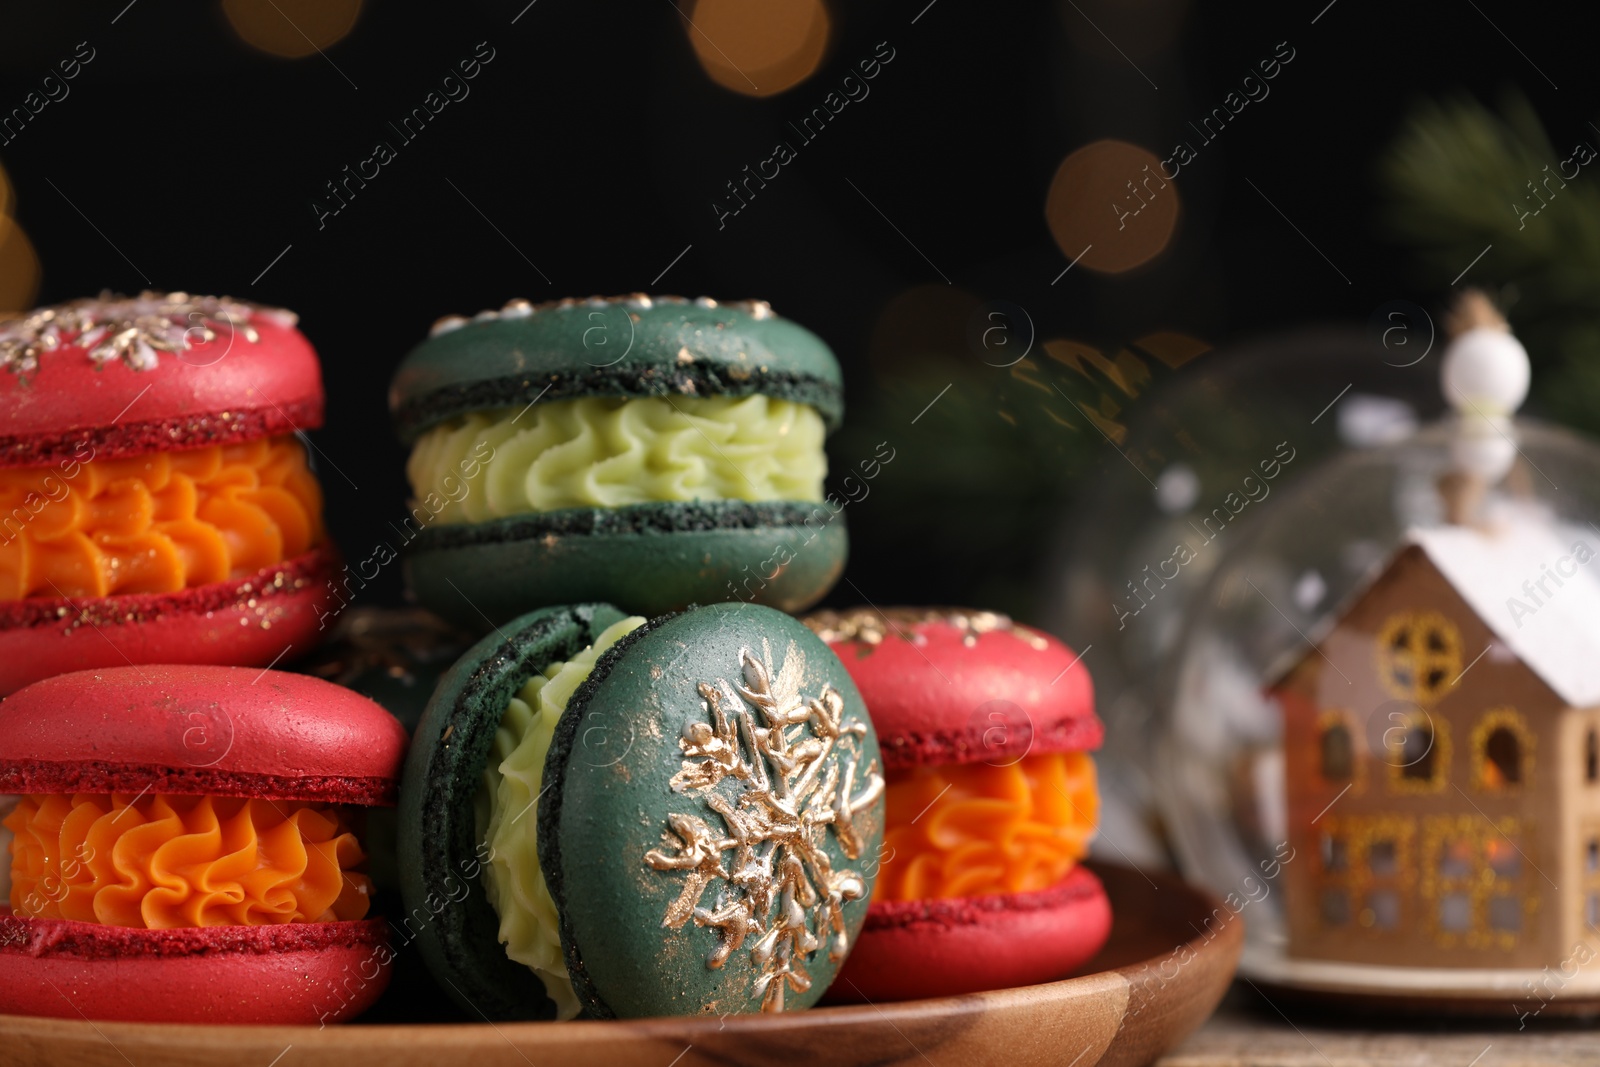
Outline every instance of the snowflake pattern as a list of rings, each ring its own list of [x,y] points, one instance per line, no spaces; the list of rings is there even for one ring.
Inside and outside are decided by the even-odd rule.
[[[147,291],[129,299],[104,291],[99,297],[40,308],[18,318],[0,319],[0,367],[21,376],[38,372],[40,355],[67,345],[82,348],[97,366],[119,360],[132,369],[142,371],[157,367],[160,352],[176,354],[215,339],[219,328],[235,332],[254,344],[260,337],[250,322],[259,317],[283,326],[293,326],[298,318],[290,311],[259,306],[225,297],[195,296],[182,292],[162,293]]]
[[[823,846],[829,827],[847,859],[859,859],[865,843],[855,817],[883,796],[884,780],[874,759],[861,774],[865,721],[845,721],[843,697],[829,685],[818,697],[802,698],[798,690],[806,659],[792,642],[775,677],[770,646],[764,641],[761,658],[741,649],[742,684],[698,684],[709,722],[695,718],[685,726],[680,744],[685,759],[670,784],[674,792],[700,795],[724,827],[718,830],[698,814],[671,813],[660,848],[647,851],[644,862],[657,871],[687,871],[682,891],[666,910],[662,926],[678,930],[688,923],[719,928],[720,944],[707,958],[707,968],[718,969],[751,940],[750,957],[758,973],[753,986],[765,1012],[783,1011],[786,989],[803,994],[812,984],[803,964],[828,940],[830,961],[841,962],[850,948],[841,905],[866,895],[866,881],[854,869],[835,870]],[[714,789],[727,778],[741,786],[735,800]],[[719,883],[711,908],[700,904],[712,883]]]

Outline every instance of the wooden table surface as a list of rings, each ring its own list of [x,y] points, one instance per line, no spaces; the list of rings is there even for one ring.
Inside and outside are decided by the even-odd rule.
[[[1600,1066],[1600,1021],[1579,1022],[1553,1018],[1529,1018],[1522,1029],[1508,1004],[1504,1018],[1399,1022],[1382,1018],[1293,1012],[1287,1017],[1249,988],[1237,982],[1214,1017],[1179,1047],[1158,1061],[1161,1067],[1341,1067],[1439,1064],[1445,1067],[1527,1067],[1550,1064]]]

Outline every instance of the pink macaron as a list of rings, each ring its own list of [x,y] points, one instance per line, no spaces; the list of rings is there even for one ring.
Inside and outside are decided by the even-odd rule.
[[[879,735],[888,790],[883,853],[866,925],[831,994],[842,999],[904,1000],[1032,984],[1066,976],[1094,955],[1110,932],[1111,905],[1097,877],[1082,865],[1099,813],[1092,751],[1101,743],[1103,728],[1094,711],[1092,683],[1076,654],[1051,636],[1016,624],[999,613],[953,609],[864,609],[815,613],[806,622],[835,650],[861,692]]]
[[[0,702],[0,792],[14,797],[3,823],[10,833],[9,906],[0,912],[0,1012],[138,1021],[314,1024],[341,1021],[369,1007],[389,981],[387,923],[368,914],[372,889],[360,840],[365,808],[394,805],[407,738],[401,726],[381,707],[353,692],[312,677],[233,667],[148,665],[71,673],[36,683]]]
[[[104,296],[42,308],[0,323],[0,696],[52,674],[95,667],[168,662],[260,666],[288,660],[315,644],[339,563],[323,527],[321,491],[298,432],[322,425],[323,392],[318,358],[289,312],[216,297],[146,293],[134,298]]]

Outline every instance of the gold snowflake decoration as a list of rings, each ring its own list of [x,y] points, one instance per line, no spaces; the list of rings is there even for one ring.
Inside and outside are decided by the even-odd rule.
[[[804,964],[827,940],[830,961],[841,962],[850,948],[841,905],[866,895],[866,882],[856,870],[834,870],[824,845],[829,828],[847,859],[859,859],[865,843],[855,817],[883,796],[884,782],[875,760],[860,768],[867,723],[845,720],[843,697],[830,686],[808,699],[798,694],[805,658],[791,642],[777,676],[772,675],[770,646],[764,640],[761,658],[741,650],[742,684],[698,684],[709,721],[690,720],[679,743],[685,758],[670,784],[674,792],[697,794],[722,823],[719,830],[698,814],[671,814],[659,848],[646,853],[644,862],[657,871],[687,871],[682,891],[666,910],[662,926],[678,930],[688,922],[718,928],[721,942],[706,960],[716,970],[751,941],[750,957],[758,974],[753,987],[766,1012],[783,1011],[786,988],[802,994],[812,985]],[[735,799],[714,789],[728,778],[740,784]],[[701,900],[712,883],[718,884],[712,907],[702,906]]]
[[[298,321],[293,312],[259,306],[225,297],[193,296],[184,292],[161,293],[146,291],[131,299],[106,292],[93,298],[40,308],[20,317],[0,320],[0,367],[22,376],[37,372],[41,355],[67,345],[82,348],[97,366],[119,360],[133,370],[153,370],[161,352],[176,354],[216,339],[218,327],[235,332],[254,344],[260,337],[250,322],[259,317],[287,327]]]

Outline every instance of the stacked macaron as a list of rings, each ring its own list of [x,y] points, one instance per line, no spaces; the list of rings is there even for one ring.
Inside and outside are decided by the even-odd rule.
[[[647,616],[681,609],[691,603],[739,599],[797,611],[822,597],[842,572],[847,546],[844,522],[823,504],[824,438],[843,417],[839,364],[822,340],[758,302],[729,303],[638,295],[534,305],[522,300],[468,319],[446,318],[402,362],[391,385],[390,404],[401,438],[412,447],[408,468],[414,499],[406,527],[408,580],[421,604],[479,631],[539,606],[601,601]]]
[[[369,915],[371,887],[360,838],[365,808],[395,804],[406,734],[390,715],[364,697],[317,679],[272,671],[210,666],[125,666],[71,673],[35,683],[0,702],[0,793],[10,794],[3,824],[9,838],[8,907],[0,910],[0,1011],[94,1019],[318,1024],[346,1019],[374,1003],[390,977],[387,923]]]
[[[887,791],[886,824],[877,887],[860,941],[834,992],[846,999],[899,1000],[1010,987],[1062,977],[1094,955],[1110,932],[1110,904],[1097,878],[1080,864],[1096,827],[1098,801],[1092,751],[1102,741],[1089,676],[1072,652],[1052,637],[1014,624],[998,613],[958,609],[864,609],[816,613],[805,621],[838,655],[863,695],[882,740]]]
[[[324,681],[252,668],[292,660],[318,639],[338,558],[323,526],[321,491],[299,432],[322,424],[323,395],[318,360],[291,313],[222,298],[148,293],[47,306],[0,324],[0,697],[0,808],[9,858],[0,936],[0,1010],[96,1019],[316,1023],[345,1019],[372,1004],[389,979],[386,923],[368,915],[373,888],[363,847],[367,809],[396,802],[406,732],[377,704]]]
[[[50,675],[89,667],[171,662],[262,666],[303,652],[314,643],[337,557],[323,527],[321,492],[296,432],[321,424],[323,397],[318,360],[290,313],[221,298],[145,293],[135,298],[104,296],[40,309],[0,324],[0,696]]]
[[[402,893],[409,913],[429,915],[416,940],[442,988],[467,1009],[496,1020],[795,1010],[818,1001],[843,963],[865,918],[883,817],[883,785],[873,727],[843,666],[789,611],[815,603],[839,577],[847,550],[844,525],[823,502],[824,438],[842,418],[840,369],[823,341],[759,303],[634,296],[536,305],[519,300],[471,319],[445,318],[399,367],[390,405],[410,453],[407,579],[420,602],[465,626],[493,630],[441,679],[415,733],[402,790],[399,836]]]
[[[842,419],[840,368],[823,341],[760,304],[633,296],[528,305],[440,322],[396,372],[389,403],[410,455],[407,579],[423,606],[486,635],[438,679],[409,746],[399,722],[363,696],[317,679],[260,669],[314,645],[337,560],[322,525],[320,490],[296,431],[320,424],[322,398],[317,359],[287,313],[215,298],[149,294],[61,305],[0,325],[0,697],[0,806],[10,859],[0,920],[0,1011],[139,1020],[318,1023],[348,1019],[377,1000],[396,957],[383,922],[370,916],[373,870],[398,871],[404,931],[449,997],[489,1020],[789,1011],[833,995],[884,1001],[1045,981],[1085,961],[1107,936],[1110,906],[1083,860],[1098,808],[1091,751],[1101,740],[1087,674],[1062,644],[991,613],[905,610],[789,617],[824,596],[845,565],[846,528],[823,496],[824,439]],[[354,616],[318,667],[357,686],[395,677],[396,661]],[[442,649],[418,675],[430,678],[469,640],[424,617],[405,620]],[[370,866],[363,845],[393,830],[398,843]],[[367,824],[366,809],[398,804],[397,822]]]

